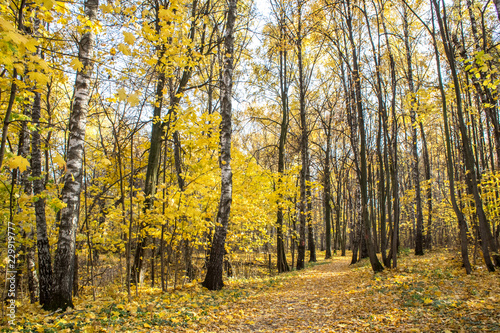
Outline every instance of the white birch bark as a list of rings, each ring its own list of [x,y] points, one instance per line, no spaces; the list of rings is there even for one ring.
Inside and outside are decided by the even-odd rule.
[[[234,28],[236,17],[236,10],[237,0],[229,0],[224,41],[225,52],[221,80],[220,98],[221,102],[221,116],[220,145],[221,153],[220,157],[221,179],[221,195],[217,217],[217,222],[212,243],[205,281],[204,280],[203,285],[210,290],[220,290],[223,286],[222,276],[223,266],[223,259],[225,252],[224,246],[227,233],[232,199],[232,186],[231,153],[232,115],[232,90],[234,35]]]
[[[83,64],[83,68],[77,72],[74,89],[74,96],[69,123],[69,135],[67,159],[67,172],[64,178],[64,186],[61,193],[62,200],[67,206],[61,210],[61,219],[59,229],[59,235],[54,265],[54,282],[49,309],[73,307],[72,298],[76,233],[79,219],[80,197],[83,169],[84,141],[90,89],[90,82],[93,66],[91,58],[95,42],[95,34],[90,28],[82,35],[79,45],[79,52],[78,59]],[[98,0],[85,0],[85,14],[90,21],[96,20],[98,5]]]

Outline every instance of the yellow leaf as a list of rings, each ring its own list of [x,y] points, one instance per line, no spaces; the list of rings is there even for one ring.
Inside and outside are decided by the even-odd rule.
[[[131,94],[127,99],[128,103],[132,106],[134,106],[138,105],[140,101],[139,99],[139,95],[135,93],[133,94]]]
[[[169,11],[165,9],[160,9],[159,12],[158,17],[167,21],[170,19],[171,15],[170,11]]]
[[[44,3],[44,7],[49,10],[51,10],[52,9],[54,5],[54,1],[50,0],[44,0],[43,3]]]
[[[83,331],[87,333],[92,333],[96,330],[94,330],[94,326],[88,325],[83,327]]]
[[[104,13],[109,13],[113,11],[113,6],[110,4],[102,4],[100,7],[101,11]]]
[[[53,163],[57,164],[60,168],[64,168],[66,164],[65,160],[58,154],[57,153],[56,157],[53,158]]]
[[[82,69],[83,69],[83,65],[81,61],[79,59],[75,58],[71,61],[70,65],[74,70],[79,71]]]
[[[124,54],[125,55],[130,55],[131,53],[131,52],[128,46],[124,44],[122,44],[122,43],[118,45],[118,50]]]
[[[127,99],[127,95],[125,90],[124,88],[120,88],[118,89],[116,94],[119,100],[122,101],[126,100]]]
[[[4,20],[5,19],[0,18],[0,28],[1,28],[5,31],[11,30],[15,30],[14,26],[9,22]]]
[[[153,58],[150,58],[144,61],[148,64],[148,65],[153,66],[157,63],[157,59]]]
[[[38,41],[37,40],[33,38],[29,38],[25,44],[24,42],[25,47],[31,52],[35,52],[36,50],[36,46],[38,45]]]
[[[111,48],[109,52],[110,52],[111,55],[115,55],[117,52],[115,48],[113,48],[115,47]]]
[[[7,163],[9,167],[9,168],[14,169],[19,168],[20,172],[24,172],[30,164],[28,160],[27,159],[23,157],[18,155],[10,159],[9,160]]]
[[[133,45],[136,39],[134,35],[132,33],[128,32],[123,32],[124,38],[124,40],[127,44],[132,45]]]
[[[424,298],[424,304],[428,305],[429,304],[433,303],[433,301],[429,298]]]
[[[151,328],[151,325],[147,324],[149,323],[145,323],[142,325],[146,328]]]
[[[112,163],[109,159],[105,158],[104,157],[101,161],[102,164],[106,166],[108,166],[112,164]]]
[[[42,73],[38,72],[32,72],[28,73],[28,77],[29,76],[31,80],[36,81],[39,85],[48,83],[49,81],[48,77]]]

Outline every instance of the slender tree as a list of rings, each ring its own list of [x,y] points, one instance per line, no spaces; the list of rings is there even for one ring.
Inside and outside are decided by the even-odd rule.
[[[433,23],[433,28],[430,32],[433,39],[433,43],[436,60],[436,67],[438,75],[439,88],[441,96],[442,108],[446,146],[447,175],[448,176],[450,196],[453,208],[458,220],[461,245],[461,250],[462,260],[467,274],[471,274],[471,267],[468,254],[467,226],[463,212],[459,209],[456,198],[455,189],[454,169],[451,148],[451,140],[449,126],[446,94],[444,89],[441,71],[440,60],[434,28],[434,9],[432,9]]]
[[[279,36],[279,75],[280,97],[282,117],[280,127],[280,132],[278,148],[278,179],[277,186],[279,193],[277,203],[277,220],[276,224],[277,248],[277,264],[278,272],[286,272],[290,270],[287,262],[286,255],[283,232],[283,219],[284,215],[282,206],[283,202],[283,196],[281,193],[282,179],[285,169],[285,149],[289,123],[288,91],[289,87],[287,70],[287,66],[288,53],[286,47],[286,38],[285,15],[283,2],[282,1],[277,5],[277,9]]]
[[[332,257],[331,246],[332,237],[331,212],[331,165],[330,167],[331,152],[332,119],[333,119],[332,114],[333,110],[330,110],[328,117],[323,125],[326,133],[326,146],[323,175],[324,179],[323,182],[324,186],[323,195],[324,219],[325,227],[325,234],[326,244],[325,259],[328,259]],[[338,235],[339,223],[337,223],[335,227],[336,233]],[[339,211],[337,208],[336,215],[337,221],[339,221]],[[340,193],[340,188],[337,186],[338,196]],[[337,244],[334,244],[336,250]],[[335,204],[336,208],[339,205]]]
[[[411,127],[412,174],[412,177],[415,189],[416,222],[415,255],[423,255],[423,218],[420,181],[419,164],[419,157],[417,145],[418,140],[417,131],[417,110],[418,102],[416,98],[416,93],[414,85],[412,59],[409,37],[409,28],[407,8],[405,5],[403,8],[403,21],[404,39],[407,67],[408,92],[409,96],[408,100],[410,109]]]
[[[237,0],[229,0],[226,17],[226,23],[224,37],[224,57],[221,78],[220,98],[221,102],[220,152],[221,184],[221,194],[217,216],[217,222],[213,237],[209,260],[207,266],[207,271],[205,279],[202,285],[210,290],[219,290],[224,286],[222,278],[223,268],[223,260],[225,252],[225,242],[227,233],[232,200],[232,180],[231,157],[232,114],[232,93],[233,79],[234,49],[234,29],[236,18]]]
[[[346,0],[346,4],[348,37],[351,46],[352,62],[352,79],[354,87],[354,96],[359,135],[359,163],[357,166],[358,179],[360,187],[361,197],[361,205],[362,237],[365,242],[373,271],[378,272],[383,270],[383,267],[380,263],[376,255],[371,230],[371,226],[368,208],[368,174],[366,144],[365,116],[363,109],[361,90],[361,77],[360,77],[357,51],[354,39],[352,23],[353,18],[352,13],[352,8],[350,0]]]
[[[466,169],[467,171],[465,177],[466,183],[473,195],[474,201],[479,222],[479,229],[482,241],[483,258],[489,271],[495,271],[493,262],[491,261],[490,246],[497,265],[500,265],[500,256],[497,252],[496,245],[493,241],[490,228],[483,207],[482,200],[479,193],[475,167],[474,158],[466,125],[463,114],[462,98],[455,57],[455,49],[448,29],[447,17],[445,8],[443,5],[443,14],[441,14],[441,7],[438,0],[431,0],[435,11],[444,48],[446,57],[448,61],[453,82],[454,88],[457,112],[456,112],[462,144],[462,151]]]
[[[297,270],[304,269],[305,265],[306,233],[306,227],[308,214],[307,195],[307,188],[306,181],[307,177],[309,160],[308,155],[308,136],[306,114],[305,95],[306,91],[305,84],[305,79],[303,59],[303,39],[302,14],[304,2],[302,0],[298,0],[297,7],[298,12],[297,17],[298,19],[296,37],[296,46],[299,75],[299,100],[301,135],[300,144],[301,160],[300,183],[299,223],[299,239],[297,261]]]
[[[59,236],[55,255],[53,289],[49,303],[45,304],[46,309],[55,310],[61,307],[64,311],[67,307],[73,307],[72,296],[76,234],[79,220],[80,199],[83,171],[84,142],[89,98],[90,98],[90,81],[93,69],[92,55],[95,42],[95,34],[90,26],[86,25],[85,30],[79,42],[79,50],[78,59],[83,65],[82,69],[77,72],[74,89],[74,94],[69,123],[69,135],[67,159],[67,170],[64,179],[64,186],[61,192],[62,201],[67,205],[61,212],[61,218],[59,226]],[[84,10],[86,16],[91,23],[96,19],[98,7],[98,0],[86,0]]]

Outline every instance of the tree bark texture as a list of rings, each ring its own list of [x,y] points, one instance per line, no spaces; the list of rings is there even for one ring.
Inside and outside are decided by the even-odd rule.
[[[36,234],[38,255],[39,285],[39,303],[45,307],[49,303],[52,289],[52,265],[50,247],[47,232],[47,228],[45,212],[45,200],[43,193],[45,190],[45,183],[42,174],[42,160],[40,127],[41,107],[41,94],[35,91],[34,96],[34,101],[32,111],[32,122],[37,128],[32,133],[32,146],[31,159],[30,163],[33,180],[33,194],[36,199],[34,203],[36,226]]]
[[[302,1],[298,0],[298,21],[297,44],[298,69],[299,71],[299,101],[300,115],[301,137],[300,145],[301,157],[300,188],[299,219],[299,239],[296,270],[300,270],[305,268],[305,252],[306,232],[307,214],[308,216],[307,203],[307,188],[306,184],[308,159],[308,137],[306,119],[305,96],[305,88],[303,68],[302,51]]]
[[[54,264],[54,274],[53,293],[47,309],[55,310],[61,307],[64,311],[67,307],[73,307],[72,297],[73,279],[76,234],[79,218],[80,198],[83,170],[84,141],[86,126],[86,120],[90,95],[90,81],[93,69],[92,54],[95,42],[95,35],[90,27],[82,35],[79,45],[79,52],[78,59],[83,65],[83,69],[77,72],[74,89],[74,96],[69,123],[69,135],[67,159],[67,171],[64,177],[64,186],[61,192],[62,201],[67,205],[61,211],[61,218],[59,228],[59,235]],[[98,0],[85,0],[85,14],[90,21],[96,20],[98,5]]]
[[[412,162],[412,177],[415,188],[416,221],[415,255],[423,255],[423,218],[419,169],[419,158],[417,144],[418,139],[417,132],[417,112],[416,110],[418,102],[415,95],[416,94],[414,86],[412,61],[409,38],[409,31],[407,9],[404,5],[404,17],[403,21],[405,49],[407,65],[407,75],[411,126],[411,140]]]
[[[383,267],[376,256],[375,249],[371,232],[371,226],[368,208],[368,170],[366,156],[366,136],[361,91],[361,79],[359,73],[357,53],[352,30],[352,18],[350,1],[347,1],[346,5],[348,14],[347,21],[353,61],[352,68],[352,80],[354,85],[355,99],[359,136],[359,157],[358,174],[361,196],[361,219],[363,226],[363,239],[366,243],[368,254],[373,271],[378,272],[383,270]]]
[[[221,80],[220,98],[221,102],[220,153],[221,183],[221,194],[215,229],[210,253],[210,257],[207,266],[207,273],[204,281],[202,285],[210,290],[219,290],[224,286],[222,278],[223,272],[223,260],[225,252],[225,241],[228,228],[232,198],[232,184],[231,153],[232,117],[232,90],[234,39],[234,27],[236,19],[237,0],[229,0],[224,38],[224,59]]]
[[[467,274],[471,274],[472,270],[469,259],[468,252],[467,227],[464,215],[458,206],[455,193],[454,174],[454,169],[451,148],[451,141],[448,120],[447,104],[446,95],[443,84],[439,54],[435,34],[432,34],[434,50],[436,57],[436,67],[438,75],[438,80],[442,103],[442,109],[446,146],[446,151],[447,173],[449,184],[451,202],[459,224],[459,233],[461,244],[461,254],[463,263]],[[434,31],[434,22],[433,24],[433,33]]]
[[[332,243],[331,245],[332,238],[331,211],[332,211],[330,202],[331,200],[331,174],[330,165],[331,143],[331,125],[332,115],[330,115],[328,119],[327,133],[326,140],[326,147],[324,167],[324,189],[323,198],[324,214],[325,230],[326,244],[325,259],[328,259],[332,257],[332,251],[331,253]],[[339,216],[339,211],[337,210],[336,218],[340,217]],[[336,230],[338,234],[338,227],[340,226],[336,225]],[[340,194],[340,187],[336,189]],[[335,249],[337,248],[337,244],[335,244]]]
[[[279,176],[277,187],[279,194],[277,202],[277,221],[276,225],[277,235],[277,268],[279,273],[286,272],[290,270],[287,262],[286,255],[283,232],[283,211],[282,202],[283,200],[281,192],[282,182],[282,177],[285,170],[285,149],[288,130],[289,115],[288,114],[288,93],[287,70],[287,51],[280,49],[279,53],[280,67],[280,93],[282,113],[282,118],[280,126],[280,133],[278,151],[278,178]],[[281,19],[280,24],[280,33],[281,41],[284,46],[284,26],[284,19]]]

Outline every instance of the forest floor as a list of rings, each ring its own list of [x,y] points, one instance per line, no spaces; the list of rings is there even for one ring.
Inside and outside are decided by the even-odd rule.
[[[224,290],[211,292],[201,287],[197,282],[186,285],[181,289],[168,293],[144,288],[136,299],[129,302],[124,294],[110,288],[107,297],[98,299],[95,303],[90,297],[76,300],[75,308],[64,314],[57,313],[49,315],[39,309],[38,305],[21,305],[18,310],[19,319],[15,331],[22,332],[370,332],[475,332],[500,331],[500,272],[490,273],[478,265],[472,275],[467,276],[461,266],[457,252],[441,250],[417,258],[411,254],[402,255],[398,263],[400,268],[373,274],[368,261],[364,260],[357,264],[349,266],[350,257],[336,257],[308,265],[306,270],[257,279],[236,279],[227,281]],[[5,328],[0,331],[11,331]]]

